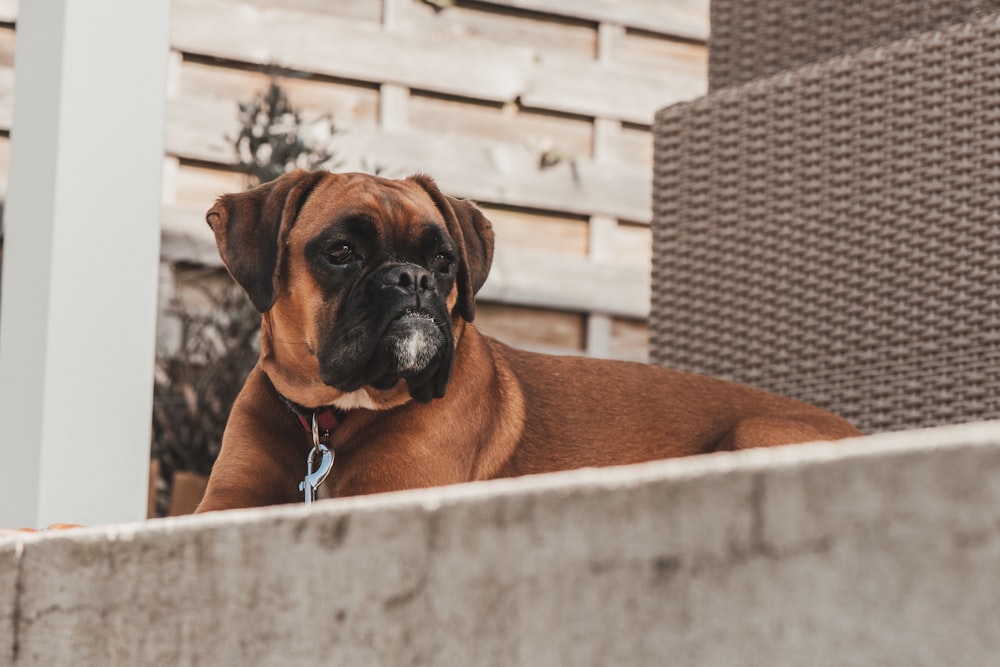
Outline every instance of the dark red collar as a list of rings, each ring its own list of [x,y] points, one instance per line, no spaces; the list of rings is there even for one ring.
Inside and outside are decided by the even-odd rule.
[[[312,433],[312,420],[315,415],[321,440],[327,440],[332,432],[345,419],[345,412],[335,406],[325,406],[313,409],[302,406],[288,399],[279,393],[279,396],[307,433]]]

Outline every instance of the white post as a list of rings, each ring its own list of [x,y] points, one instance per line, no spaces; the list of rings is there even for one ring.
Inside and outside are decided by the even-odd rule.
[[[8,200],[4,214],[4,247],[0,328],[0,527],[43,526],[55,522],[94,524],[139,520],[146,516],[158,263],[160,201],[169,31],[169,0],[33,0],[20,3],[17,25],[15,87]]]

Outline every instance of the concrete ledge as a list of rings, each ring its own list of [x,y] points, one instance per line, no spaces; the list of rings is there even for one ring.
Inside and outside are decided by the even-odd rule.
[[[995,617],[1000,604],[1000,423],[994,422],[873,436],[843,443],[797,446],[317,503],[311,511],[295,506],[0,539],[0,662],[16,665],[621,665],[990,665],[1000,650]]]

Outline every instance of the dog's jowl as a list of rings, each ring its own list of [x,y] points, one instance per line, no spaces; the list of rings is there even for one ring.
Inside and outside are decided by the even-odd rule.
[[[315,436],[336,455],[322,495],[345,496],[593,466],[606,466],[717,451],[849,437],[859,432],[843,419],[813,406],[721,380],[641,364],[537,354],[511,348],[480,333],[475,324],[475,296],[489,273],[493,250],[492,225],[473,203],[443,195],[429,176],[390,180],[366,175],[297,171],[250,191],[222,196],[207,214],[224,264],[262,315],[260,358],[235,402],[200,511],[301,501],[300,484]]]

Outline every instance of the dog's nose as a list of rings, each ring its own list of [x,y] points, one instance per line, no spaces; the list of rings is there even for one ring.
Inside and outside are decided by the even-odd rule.
[[[433,276],[430,271],[415,264],[400,264],[389,268],[382,276],[382,284],[387,287],[397,287],[408,292],[417,292],[433,290],[436,286]]]

